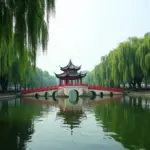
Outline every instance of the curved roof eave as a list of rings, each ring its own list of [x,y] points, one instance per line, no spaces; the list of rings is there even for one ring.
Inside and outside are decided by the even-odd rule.
[[[61,67],[60,65],[60,69],[63,71],[64,71],[68,69],[73,69],[77,70],[81,69],[81,64],[80,66],[76,66],[72,63],[71,58],[68,64],[69,65],[64,66],[66,67]]]

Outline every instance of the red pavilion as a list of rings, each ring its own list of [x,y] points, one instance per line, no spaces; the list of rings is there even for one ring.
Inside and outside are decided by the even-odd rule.
[[[56,74],[55,72],[56,77],[59,78],[59,85],[64,85],[68,84],[66,85],[71,84],[71,85],[78,84],[82,84],[82,78],[86,76],[87,72],[81,72],[83,71],[78,72],[81,68],[81,64],[80,66],[76,66],[72,63],[71,58],[67,66],[63,67],[60,67],[60,70],[64,72],[60,74]]]

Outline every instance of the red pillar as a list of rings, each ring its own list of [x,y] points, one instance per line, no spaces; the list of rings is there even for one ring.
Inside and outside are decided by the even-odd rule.
[[[66,84],[68,84],[68,79],[66,79]]]
[[[80,84],[82,84],[82,78],[80,78]]]
[[[59,79],[59,85],[61,85],[61,79]]]
[[[67,84],[67,79],[65,79],[65,84]]]

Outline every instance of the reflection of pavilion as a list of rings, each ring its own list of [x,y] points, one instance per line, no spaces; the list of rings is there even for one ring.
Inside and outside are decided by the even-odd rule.
[[[58,99],[58,104],[61,112],[62,111],[71,111],[75,110],[78,111],[82,111],[83,101],[84,100],[80,98],[76,101],[72,101],[68,99]]]
[[[80,98],[77,102],[76,104],[72,104],[69,100],[70,99],[62,99],[58,100],[58,103],[60,110],[61,111],[57,112],[56,117],[62,119],[63,119],[63,124],[65,125],[69,125],[69,126],[71,130],[71,134],[73,133],[73,129],[76,128],[78,128],[82,120],[86,118],[86,114],[84,113],[82,108],[83,104],[83,99]]]

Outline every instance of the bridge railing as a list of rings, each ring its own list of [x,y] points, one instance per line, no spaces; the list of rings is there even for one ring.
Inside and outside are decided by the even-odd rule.
[[[88,86],[88,84],[59,84],[58,86],[60,87],[69,86]]]
[[[51,90],[56,90],[60,87],[69,86],[83,86],[88,87],[88,89],[100,90],[105,91],[120,92],[124,92],[124,90],[119,88],[104,87],[92,85],[84,84],[62,84],[64,85],[50,86],[38,88],[35,88],[24,90],[21,91],[22,94],[26,94],[31,93],[39,92]]]
[[[22,94],[26,94],[30,93],[39,92],[50,90],[55,90],[59,88],[59,86],[46,86],[48,87],[35,88],[24,90],[21,91]]]
[[[23,90],[21,92],[22,94],[26,94],[30,93],[39,92],[51,90],[56,90],[60,87],[69,86],[87,86],[88,88],[88,85],[86,84],[62,84],[64,85],[50,86],[38,88],[34,88]]]
[[[106,91],[119,92],[124,92],[124,90],[120,88],[104,87],[92,85],[90,85],[89,84],[88,89],[92,89]]]

